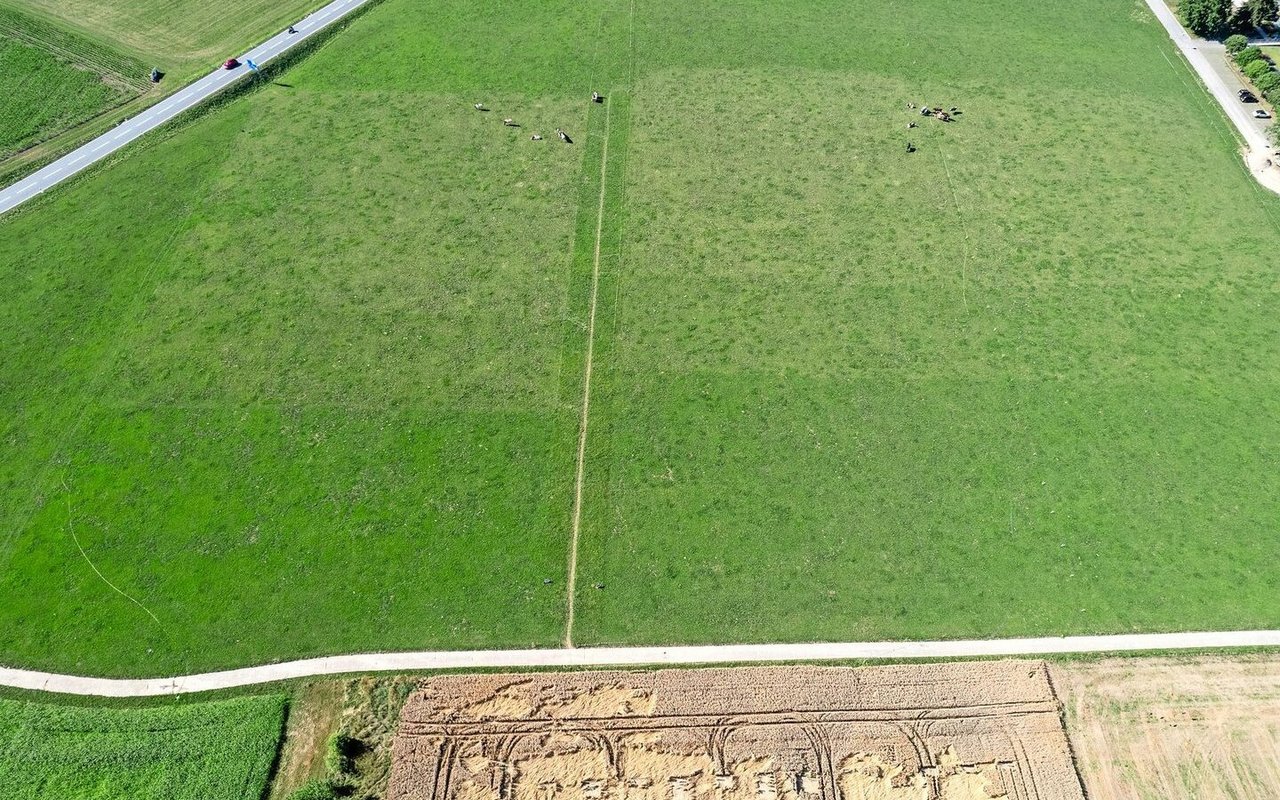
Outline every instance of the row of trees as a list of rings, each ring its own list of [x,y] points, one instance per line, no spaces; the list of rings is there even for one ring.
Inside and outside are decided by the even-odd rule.
[[[1277,0],[1249,0],[1237,8],[1232,0],[1180,0],[1179,9],[1184,25],[1197,35],[1208,38],[1215,38],[1236,31],[1248,30],[1276,20],[1278,13]]]
[[[1227,51],[1256,89],[1268,102],[1274,105],[1280,104],[1280,73],[1258,47],[1248,46],[1247,39],[1240,35],[1233,35],[1225,41]]]

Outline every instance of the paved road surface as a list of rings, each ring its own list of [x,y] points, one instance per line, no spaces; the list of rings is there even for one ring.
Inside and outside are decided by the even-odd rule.
[[[282,32],[244,54],[238,56],[241,66],[233,70],[217,69],[196,82],[182,89],[138,115],[122,122],[114,128],[24,179],[0,191],[0,215],[5,213],[101,160],[143,135],[251,74],[245,63],[249,59],[259,66],[263,66],[371,0],[335,0],[294,25],[296,33]]]
[[[1247,106],[1239,102],[1235,89],[1230,88],[1212,65],[1200,47],[1209,43],[1194,39],[1188,34],[1164,0],[1146,0],[1149,7],[1165,28],[1169,35],[1242,136],[1253,154],[1265,155],[1269,151],[1270,145],[1264,133],[1260,131],[1251,116],[1253,106]]]
[[[172,678],[121,680],[80,677],[0,667],[0,685],[68,694],[113,697],[139,697],[201,692],[311,676],[444,669],[628,666],[851,660],[1029,656],[1051,654],[1118,652],[1280,646],[1280,631],[1239,631],[975,640],[656,647],[624,647],[470,651],[434,651],[333,656]]]

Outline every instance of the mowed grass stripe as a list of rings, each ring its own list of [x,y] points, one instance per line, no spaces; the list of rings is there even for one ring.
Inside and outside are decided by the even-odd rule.
[[[629,97],[625,91],[611,90],[604,107],[600,149],[600,176],[592,251],[592,264],[586,350],[584,358],[581,413],[575,476],[575,488],[569,567],[569,586],[564,645],[571,648],[575,613],[576,579],[583,507],[594,494],[587,486],[589,469],[588,444],[590,439],[594,458],[595,442],[607,440],[607,435],[591,433],[597,427],[591,415],[592,382],[595,368],[607,351],[609,334],[600,329],[615,325],[616,289],[617,279],[608,267],[617,268],[621,262],[622,226],[622,207],[625,188],[625,164],[630,116]]]
[[[584,465],[590,410],[591,386],[600,267],[600,247],[604,218],[605,190],[607,186],[610,107],[606,105],[601,140],[599,170],[599,192],[596,211],[596,224],[593,244],[591,281],[582,385],[581,406],[576,458],[568,572],[566,622],[563,643],[565,647],[572,647],[578,549],[582,512]]]
[[[601,301],[601,286],[611,280],[601,264],[609,260],[616,265],[621,243],[620,209],[625,181],[625,160],[630,121],[627,89],[631,81],[634,3],[615,3],[602,11],[597,42],[609,45],[595,56],[597,64],[592,77],[592,91],[604,91],[603,104],[592,103],[589,128],[589,149],[584,163],[600,165],[597,171],[583,173],[575,253],[575,275],[584,275],[573,283],[586,286],[585,344],[574,348],[575,330],[567,339],[566,356],[581,351],[580,418],[574,474],[574,489],[571,520],[565,626],[561,644],[572,648],[576,610],[578,557],[584,506],[592,495],[587,475],[589,442],[591,438],[591,400],[594,371],[599,355],[604,353],[597,334],[601,322],[612,325],[612,303]]]

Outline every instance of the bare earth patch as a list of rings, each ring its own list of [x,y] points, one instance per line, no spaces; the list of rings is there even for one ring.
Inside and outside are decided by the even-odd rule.
[[[1070,664],[1052,667],[1053,681],[1066,708],[1067,725],[1080,772],[1091,798],[1118,800],[1154,798],[1196,798],[1200,800],[1272,800],[1280,796],[1280,657],[1161,659],[1114,659],[1088,664]]]
[[[444,676],[428,679],[406,704],[394,746],[388,800],[936,800],[1083,800],[1060,719],[1060,709],[1042,661],[1005,662],[848,668],[789,667],[506,675]]]

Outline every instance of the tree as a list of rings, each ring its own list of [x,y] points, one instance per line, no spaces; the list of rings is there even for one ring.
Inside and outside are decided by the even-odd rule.
[[[1232,0],[1182,0],[1179,7],[1183,22],[1189,30],[1202,37],[1215,37],[1225,30],[1231,17],[1233,5]]]
[[[1244,36],[1239,34],[1235,34],[1225,39],[1224,44],[1227,52],[1233,56],[1248,46],[1248,39]]]
[[[1276,19],[1278,11],[1277,0],[1249,0],[1246,4],[1250,24],[1255,27],[1259,27]]]

